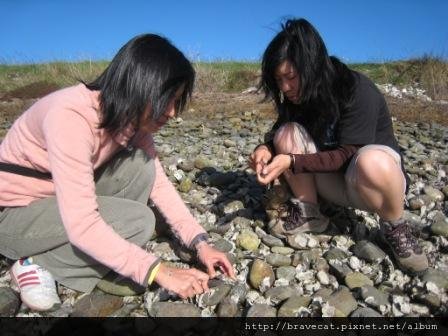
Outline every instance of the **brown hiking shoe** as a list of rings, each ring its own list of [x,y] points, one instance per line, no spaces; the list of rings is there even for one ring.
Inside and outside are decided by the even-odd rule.
[[[317,204],[303,202],[296,199],[291,199],[276,210],[277,214],[268,224],[270,233],[279,238],[284,238],[299,233],[309,232],[318,233],[325,231],[329,223],[329,219],[321,214]]]
[[[399,224],[394,226],[390,225],[389,222],[381,221],[381,230],[384,239],[391,249],[399,267],[402,271],[413,274],[419,273],[426,270],[428,267],[428,260],[422,249],[419,245],[417,239],[414,235],[409,224],[405,221],[403,221]]]

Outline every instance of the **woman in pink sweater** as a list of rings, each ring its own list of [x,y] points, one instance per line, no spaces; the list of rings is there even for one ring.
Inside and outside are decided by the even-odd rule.
[[[183,54],[164,38],[149,34],[135,37],[122,47],[104,72],[90,84],[81,84],[57,91],[39,100],[17,119],[0,145],[0,253],[11,259],[17,260],[12,267],[11,274],[21,293],[22,301],[34,310],[53,310],[61,303],[56,291],[55,280],[70,288],[89,293],[104,275],[112,270],[142,285],[147,285],[153,281],[185,298],[208,291],[207,280],[215,275],[214,267],[219,266],[229,277],[234,277],[233,268],[225,255],[208,245],[206,233],[193,217],[166,176],[157,157],[152,136],[169,120],[181,112],[191,96],[195,76],[193,67]],[[197,251],[198,257],[207,269],[207,273],[194,269],[180,269],[167,266],[143,248],[152,235],[155,223],[154,215],[147,205],[149,197],[167,220],[175,235],[187,246]]]

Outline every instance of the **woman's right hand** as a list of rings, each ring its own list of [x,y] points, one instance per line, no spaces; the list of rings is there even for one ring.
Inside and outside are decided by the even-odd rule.
[[[189,298],[208,291],[209,290],[208,285],[209,275],[194,268],[188,269],[184,269],[166,266],[162,263],[154,279],[154,281],[164,288],[173,292],[183,299]]]
[[[257,175],[261,175],[263,167],[272,159],[273,155],[269,148],[265,145],[259,145],[251,155],[250,157],[249,164],[251,168],[255,171]]]

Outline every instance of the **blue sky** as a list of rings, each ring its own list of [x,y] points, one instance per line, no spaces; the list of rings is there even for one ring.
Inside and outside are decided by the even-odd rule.
[[[377,62],[416,57],[426,54],[448,58],[448,25],[446,21],[448,10],[448,0],[376,0],[372,1],[350,0],[272,0],[268,1],[242,0],[191,0],[185,1],[155,0],[129,0],[125,1],[99,0],[0,0],[0,63],[24,63],[60,60],[75,61],[89,59],[111,59],[120,47],[135,35],[147,32],[157,33],[166,36],[192,60],[259,60],[268,43],[279,29],[280,24],[285,17],[305,17],[319,30],[330,52],[348,62]]]

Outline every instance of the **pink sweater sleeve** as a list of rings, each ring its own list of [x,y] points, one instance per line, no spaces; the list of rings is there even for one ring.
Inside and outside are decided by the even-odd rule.
[[[84,252],[106,266],[123,275],[141,284],[145,284],[145,279],[150,268],[157,258],[136,245],[127,241],[115,232],[111,226],[107,225],[99,213],[96,199],[92,160],[95,144],[94,135],[85,119],[80,115],[72,111],[62,110],[48,112],[43,125],[47,145],[48,157],[53,178],[57,200],[63,222],[70,242]]]
[[[155,158],[155,163],[156,175],[154,185],[150,195],[150,198],[160,211],[175,234],[185,246],[190,247],[193,240],[200,234],[206,234],[206,232],[194,218],[178,193],[175,188],[169,180],[164,171],[159,159],[157,157],[153,138],[151,134],[147,134],[137,133],[134,140],[136,146],[143,149],[149,156]]]

